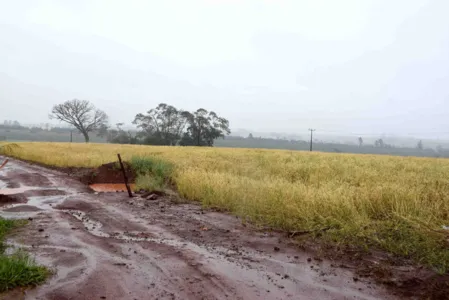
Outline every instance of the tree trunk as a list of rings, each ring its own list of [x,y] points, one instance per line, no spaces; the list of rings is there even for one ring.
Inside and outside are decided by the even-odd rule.
[[[88,144],[90,139],[88,133],[88,132],[83,131],[82,133],[84,136],[86,144],[87,142]]]
[[[197,138],[197,146],[200,146],[201,136],[201,131],[198,127]]]

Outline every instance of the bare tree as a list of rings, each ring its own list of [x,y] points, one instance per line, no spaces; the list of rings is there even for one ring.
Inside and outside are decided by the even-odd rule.
[[[105,126],[108,121],[108,117],[106,113],[101,110],[97,109],[87,100],[83,100],[73,99],[60,104],[54,106],[50,115],[50,119],[56,119],[67,123],[73,126],[83,134],[85,139],[86,143],[89,142],[89,133],[101,128],[103,126]]]

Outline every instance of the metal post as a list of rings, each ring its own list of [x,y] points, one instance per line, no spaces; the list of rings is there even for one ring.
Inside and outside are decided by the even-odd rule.
[[[313,131],[314,133],[315,129],[309,129],[310,133],[311,131],[310,142],[310,150],[312,153],[313,147]]]
[[[124,177],[125,185],[127,189],[130,198],[134,197],[133,196],[131,190],[128,183],[128,179],[126,173],[120,154],[117,154],[122,171]]]

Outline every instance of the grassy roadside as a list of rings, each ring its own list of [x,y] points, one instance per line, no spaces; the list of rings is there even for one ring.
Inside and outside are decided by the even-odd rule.
[[[18,287],[34,286],[44,282],[50,272],[45,267],[37,266],[33,260],[24,252],[20,251],[20,250],[11,255],[7,255],[4,253],[5,249],[3,242],[6,235],[13,229],[24,224],[24,221],[16,220],[9,220],[0,218],[0,240],[1,244],[0,261],[0,292],[2,292]]]
[[[161,187],[167,179],[174,183],[179,193],[187,199],[200,201],[206,206],[220,207],[255,223],[291,232],[307,230],[325,241],[346,245],[358,245],[363,248],[376,247],[432,267],[441,273],[449,271],[449,231],[441,228],[449,224],[449,160],[442,159],[364,155],[296,152],[276,150],[164,147],[96,144],[20,143],[20,148],[8,153],[19,158],[53,166],[66,167],[94,167],[116,160],[116,153],[121,153],[125,160],[129,161],[140,175],[137,181],[138,186],[150,189]]]
[[[136,190],[144,189],[150,191],[163,191],[166,187],[166,186],[172,182],[175,168],[173,164],[169,162],[153,156],[133,156],[130,161],[131,168],[133,169],[136,174]]]
[[[360,249],[374,247],[382,249],[402,257],[414,259],[419,262],[434,267],[437,272],[446,273],[449,269],[449,259],[448,242],[449,232],[442,230],[435,231],[425,227],[421,222],[409,220],[396,216],[386,214],[377,219],[371,220],[370,225],[353,223],[349,220],[328,220],[322,219],[317,221],[315,226],[311,226],[309,231],[313,237],[318,237],[330,243],[334,244],[358,246]],[[130,161],[132,169],[137,173],[136,184],[137,189],[154,190],[162,191],[170,182],[176,182],[175,168],[173,164],[163,159],[153,156],[138,157],[134,156]],[[203,189],[209,192],[206,199],[204,194],[195,198],[190,195],[183,195],[189,199],[200,201],[206,205],[228,210],[246,218],[251,212],[243,213],[234,209],[238,207],[230,198],[225,198],[227,201],[217,202],[220,196],[211,186]],[[266,225],[272,222],[271,217],[277,218],[276,206],[271,208],[271,215],[267,214],[260,215],[256,222],[261,225]],[[272,227],[292,232],[304,230],[305,226],[286,225],[275,223]],[[184,187],[181,191],[189,191],[188,187]],[[239,201],[237,194],[234,201]],[[275,185],[270,187],[275,191]],[[225,189],[224,193],[231,192]],[[202,181],[208,181],[205,177]],[[285,215],[285,211],[281,211]]]

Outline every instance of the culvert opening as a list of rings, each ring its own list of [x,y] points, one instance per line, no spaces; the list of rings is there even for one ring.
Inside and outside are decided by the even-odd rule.
[[[127,192],[126,186],[124,182],[123,174],[118,162],[112,162],[103,165],[97,168],[90,170],[80,178],[82,182],[88,185],[93,191],[98,192]],[[123,162],[128,179],[131,190],[134,190],[135,186],[135,175],[131,167],[127,162]]]

